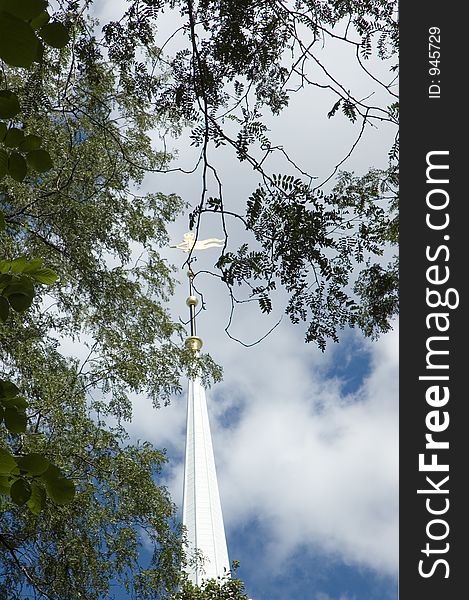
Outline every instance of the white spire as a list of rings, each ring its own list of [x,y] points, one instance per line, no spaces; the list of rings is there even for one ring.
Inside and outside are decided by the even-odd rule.
[[[196,549],[203,555],[204,561],[202,565],[194,565],[187,569],[191,581],[198,586],[204,580],[225,575],[230,568],[213,451],[205,391],[199,379],[189,381],[187,415],[187,430],[185,460],[183,506],[183,523],[186,528],[190,552]]]
[[[225,532],[218,486],[205,391],[199,378],[189,380],[187,404],[187,418],[183,502],[183,524],[186,529],[189,546],[189,555],[195,552],[202,555],[203,562],[197,562],[188,566],[187,570],[190,580],[198,586],[205,580],[224,576],[230,571]],[[190,312],[190,336],[186,341],[186,346],[198,354],[202,346],[202,339],[196,335],[196,318],[195,308],[199,301],[194,294],[193,281],[195,276],[191,268],[192,258],[188,259],[189,295],[187,302]],[[213,238],[197,241],[194,233],[190,232],[184,235],[184,241],[174,247],[189,253],[193,251],[222,246],[224,241]]]

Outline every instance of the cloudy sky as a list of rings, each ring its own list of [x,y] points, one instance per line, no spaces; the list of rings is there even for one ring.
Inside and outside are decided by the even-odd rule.
[[[304,345],[298,331],[287,325],[276,330],[263,345],[248,349],[226,341],[209,349],[225,368],[225,380],[208,391],[211,422],[230,557],[241,561],[240,576],[245,580],[250,594],[258,600],[273,598],[360,599],[396,598],[395,583],[397,559],[397,328],[377,343],[364,342],[359,336],[349,335],[325,354]],[[149,420],[148,403],[143,397],[135,405],[134,434],[167,448],[171,459],[166,479],[175,501],[181,504],[185,418],[185,402],[182,396]]]
[[[255,600],[393,600],[397,598],[398,464],[397,428],[398,418],[398,327],[375,343],[354,332],[344,332],[339,344],[331,344],[324,353],[303,342],[303,331],[285,319],[265,341],[249,349],[228,338],[224,332],[229,312],[228,299],[223,288],[213,278],[197,278],[198,287],[202,289],[207,308],[197,320],[205,348],[224,369],[224,380],[208,391],[210,417],[230,558],[241,561],[239,576],[245,581],[248,593]],[[282,144],[307,171],[324,180],[348,150],[359,131],[343,117],[326,119],[334,98],[311,89],[296,97],[278,120],[268,119],[273,143]],[[131,435],[167,449],[170,460],[164,476],[175,502],[181,506],[185,420],[185,395],[173,399],[171,406],[153,412],[149,419],[149,401],[143,397],[135,398]],[[257,182],[247,166],[239,166],[226,149],[211,154],[223,177],[225,200],[231,209],[240,207]],[[384,167],[393,131],[370,129],[344,168],[361,173],[371,166]],[[378,102],[381,89],[362,77],[339,46],[326,46],[323,58],[345,84],[365,95],[374,92]],[[201,194],[200,173],[190,177],[179,174],[147,176],[142,191],[176,192],[195,206]],[[248,344],[264,334],[282,314],[281,296],[270,318],[260,316],[254,307],[237,311],[232,333]],[[187,279],[181,270],[179,286],[170,306],[175,318],[187,319]],[[186,134],[172,143],[179,153],[177,166],[191,167],[197,155]],[[124,2],[96,2],[97,15],[103,20],[119,13]],[[187,214],[169,228],[173,243],[178,243],[188,227]],[[213,220],[202,224],[201,237],[221,236],[220,224]],[[216,249],[199,255],[197,269],[210,269],[216,259]],[[185,257],[176,250],[167,249],[162,253],[173,263],[181,267]],[[233,247],[239,244],[242,233],[233,228]],[[280,162],[269,165],[275,172],[285,168]]]

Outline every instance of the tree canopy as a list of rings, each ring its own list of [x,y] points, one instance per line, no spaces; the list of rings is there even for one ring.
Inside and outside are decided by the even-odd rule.
[[[6,167],[1,174],[0,197],[5,230],[0,234],[3,260],[3,323],[0,327],[2,377],[12,385],[2,384],[5,419],[1,429],[2,491],[0,541],[2,595],[18,598],[29,591],[39,598],[108,598],[113,581],[146,598],[175,588],[182,559],[181,538],[174,505],[158,479],[165,456],[147,443],[131,444],[121,423],[131,415],[130,392],[145,390],[156,406],[179,388],[179,375],[189,363],[189,354],[179,342],[182,331],[161,304],[172,289],[171,269],[159,256],[157,247],[166,242],[166,225],[183,205],[178,197],[159,194],[140,196],[135,191],[147,167],[164,164],[168,157],[153,150],[146,132],[156,121],[135,107],[131,99],[119,99],[111,66],[99,57],[89,21],[80,14],[81,8],[72,2],[66,12],[60,11],[49,22],[68,34],[61,42],[43,46],[34,32],[36,14],[11,14],[9,4],[2,5],[2,23],[30,33],[21,47],[33,45],[42,52],[15,60],[16,53],[3,51],[1,151]],[[59,346],[62,338],[70,342],[89,340],[89,354],[81,360],[62,357]],[[152,564],[139,564],[139,552],[144,542],[155,551]],[[46,2],[25,2],[24,7],[44,11]],[[34,281],[50,284],[47,289],[34,288]],[[140,248],[146,258],[139,261],[135,251]],[[77,494],[66,494],[70,483]]]
[[[356,327],[374,337],[387,330],[398,309],[397,278],[397,255],[383,262],[383,252],[397,243],[398,107],[396,88],[398,35],[397,6],[395,1],[298,0],[294,3],[248,0],[241,2],[179,0],[175,2],[132,0],[124,17],[103,27],[111,58],[122,60],[119,81],[128,94],[150,103],[156,114],[173,116],[191,127],[192,144],[201,150],[194,169],[200,171],[200,196],[189,215],[190,228],[198,230],[207,214],[218,214],[226,242],[212,273],[227,286],[231,306],[230,323],[237,303],[256,302],[264,314],[272,310],[272,291],[279,287],[287,292],[286,312],[294,323],[306,322],[306,339],[324,349],[328,340],[338,341],[338,331],[346,326]],[[322,182],[315,182],[314,164],[298,164],[284,147],[271,143],[265,114],[280,115],[294,94],[300,94],[307,88],[317,89],[332,99],[329,112],[322,118],[337,119],[341,115],[357,132],[350,148]],[[389,153],[389,165],[360,175],[339,171],[368,130],[385,125],[396,131]],[[258,176],[258,185],[240,208],[228,196],[214,158],[220,145],[232,150],[235,160],[249,164]],[[373,90],[363,98],[348,88],[324,61],[324,47],[338,43],[354,58],[357,70],[365,77]],[[180,11],[180,26],[168,36],[159,33],[159,19],[170,6]],[[157,43],[162,49],[148,65],[138,60],[138,43]],[[230,237],[234,220],[241,222],[250,241],[240,247]],[[268,166],[275,154],[283,157],[287,170],[278,174]],[[385,62],[388,75],[384,79],[374,74],[372,60]],[[179,41],[173,53],[169,49],[175,36]],[[377,89],[385,98],[374,104]],[[315,140],[316,151],[320,152],[322,140]]]
[[[234,561],[232,572],[222,577],[205,581],[199,586],[194,585],[190,581],[183,577],[181,584],[177,592],[171,596],[171,600],[249,600],[245,591],[245,587],[242,581],[235,577],[236,571],[238,565],[237,561]]]
[[[263,313],[272,311],[271,293],[279,286],[287,291],[286,311],[293,322],[306,322],[306,339],[324,347],[344,326],[355,326],[371,337],[387,330],[397,310],[397,258],[386,264],[381,258],[386,248],[397,244],[397,136],[390,151],[388,167],[357,175],[340,171],[340,164],[331,168],[334,185],[316,184],[313,175],[270,142],[265,113],[281,114],[291,96],[307,86],[324,88],[335,97],[327,118],[345,118],[358,130],[353,149],[368,126],[397,123],[398,111],[394,88],[395,64],[388,82],[379,82],[390,102],[381,106],[354,96],[326,70],[324,83],[313,78],[308,64],[325,71],[317,51],[325,40],[339,40],[353,51],[359,68],[374,78],[365,65],[373,54],[386,61],[397,52],[396,2],[316,1],[279,2],[261,1],[130,0],[121,19],[99,25],[90,15],[91,1],[61,1],[51,6],[44,0],[0,1],[0,333],[1,361],[0,402],[0,593],[9,598],[111,598],[113,585],[121,585],[139,598],[245,598],[242,584],[234,579],[196,589],[179,579],[183,550],[176,509],[159,479],[166,455],[146,442],[133,443],[124,429],[132,414],[132,393],[145,393],[154,407],[169,401],[185,372],[202,369],[205,377],[220,378],[220,370],[207,355],[195,359],[183,345],[184,328],[173,320],[165,305],[175,285],[171,266],[161,257],[160,246],[168,244],[166,225],[189,208],[189,224],[197,233],[207,213],[219,214],[226,241],[212,272],[227,286],[232,311],[239,301],[255,302]],[[189,126],[192,142],[200,153],[194,169],[201,172],[201,194],[195,206],[175,194],[139,192],[146,174],[180,169],[164,143],[167,135],[176,135]],[[258,175],[258,183],[242,209],[227,205],[222,182],[211,157],[222,144]],[[170,8],[179,14],[180,47],[172,55],[167,47],[174,34],[160,36],[161,15]],[[240,246],[230,233],[230,219],[242,223],[251,241]],[[289,172],[270,172],[267,159],[276,152],[287,158]],[[88,346],[84,356],[70,358],[64,349],[67,345]],[[139,553],[144,544],[152,549],[153,559],[143,564]]]

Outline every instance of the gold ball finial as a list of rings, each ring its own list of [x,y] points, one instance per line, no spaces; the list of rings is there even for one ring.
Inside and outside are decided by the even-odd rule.
[[[200,351],[203,345],[203,342],[201,338],[197,336],[190,336],[186,339],[185,343],[187,348],[194,351]]]
[[[186,300],[187,307],[188,306],[197,306],[198,302],[198,298],[196,296],[192,295],[190,295]]]

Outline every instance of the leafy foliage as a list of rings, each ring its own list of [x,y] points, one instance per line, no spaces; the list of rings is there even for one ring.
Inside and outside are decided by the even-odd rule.
[[[397,65],[391,66],[390,82],[378,81],[365,64],[373,57],[384,61],[395,57],[398,48],[397,2],[349,2],[297,0],[293,3],[246,0],[231,3],[214,0],[163,2],[132,1],[124,17],[103,27],[110,57],[120,62],[120,83],[129,95],[151,99],[156,113],[187,121],[191,127],[191,144],[200,149],[202,188],[201,198],[188,217],[190,228],[198,229],[206,213],[218,213],[227,243],[216,265],[227,285],[232,303],[255,300],[264,314],[272,311],[272,291],[282,286],[288,295],[286,311],[293,322],[307,321],[306,339],[324,348],[327,339],[338,340],[338,331],[345,326],[360,327],[367,336],[386,331],[397,310],[396,256],[388,268],[377,259],[395,242],[384,235],[391,222],[396,223],[398,134],[389,153],[389,168],[380,174],[374,169],[350,183],[348,191],[344,189],[345,176],[340,176],[333,191],[324,186],[339,170],[340,162],[323,184],[312,187],[313,176],[289,157],[282,146],[273,146],[265,120],[266,108],[277,116],[288,104],[291,95],[307,86],[325,89],[334,96],[327,118],[345,117],[351,127],[357,128],[357,138],[342,163],[349,157],[368,127],[384,123],[397,127],[399,109],[394,90]],[[388,106],[379,106],[360,98],[347,89],[324,64],[319,48],[331,41],[340,41],[354,53],[358,69],[392,99]],[[223,194],[223,182],[209,151],[223,145],[233,149],[239,162],[248,162],[259,175],[259,186],[246,202],[247,212],[228,206]],[[179,48],[171,57],[157,52],[147,64],[137,59],[139,45],[156,43],[158,18],[167,7],[180,9],[182,27],[173,33],[181,40]],[[229,218],[241,220],[250,236],[249,251],[231,249]],[[286,158],[292,170],[277,177],[265,166],[275,152]],[[371,297],[375,289],[386,290],[381,309]],[[392,182],[385,193],[370,188]],[[242,300],[233,287],[236,283],[245,291]],[[322,80],[313,78],[314,68],[321,73]],[[350,192],[354,200],[348,204],[345,195]],[[210,177],[217,189],[212,193]]]
[[[41,36],[48,45],[62,49],[69,41],[68,29],[60,22],[49,23],[48,4],[47,0],[23,0],[19,2],[12,0],[0,0],[0,58],[9,66],[31,68],[34,62],[41,63],[44,52],[44,46],[40,38]],[[19,183],[25,179],[29,167],[40,173],[47,171],[53,166],[48,150],[41,148],[42,140],[38,135],[24,133],[26,129],[18,127],[16,122],[10,122],[9,126],[1,120],[16,118],[21,111],[20,103],[17,93],[8,88],[0,90],[0,140],[0,181],[6,174]]]
[[[372,171],[361,179],[344,172],[332,193],[328,196],[291,176],[273,175],[271,183],[257,188],[249,200],[245,217],[246,226],[253,232],[261,250],[249,253],[245,244],[236,253],[224,253],[217,264],[227,285],[250,284],[252,298],[257,298],[262,312],[269,312],[273,309],[269,296],[278,279],[291,296],[286,311],[293,323],[310,319],[306,340],[315,342],[324,350],[327,338],[338,340],[337,329],[358,324],[367,335],[373,336],[389,328],[389,322],[397,312],[397,269],[395,261],[386,270],[373,260],[373,256],[379,259],[383,252],[383,240],[397,243],[395,204],[394,196],[390,206],[384,190],[397,184],[395,171]],[[355,287],[352,291],[348,286],[357,264],[368,263],[367,268],[359,274]]]
[[[46,494],[57,504],[67,504],[74,498],[75,487],[72,481],[64,476],[61,470],[39,453],[23,454],[20,448],[17,454],[12,453],[9,448],[0,448],[0,493],[9,495],[12,501],[21,506],[26,504],[34,514],[38,514],[44,506]],[[34,283],[53,284],[57,277],[53,271],[42,267],[42,259],[28,260],[23,256],[10,261],[0,261],[0,319],[5,322],[8,318],[11,309],[21,314],[31,306],[35,292]],[[16,385],[8,380],[0,380],[0,425],[3,423],[10,437],[20,434],[27,432],[27,413],[28,403]]]
[[[33,513],[38,514],[44,505],[46,494],[58,504],[68,504],[73,498],[76,490],[73,482],[65,477],[61,471],[41,454],[22,454],[21,446],[16,455],[8,448],[2,448],[1,493],[6,494],[19,506],[26,504]],[[0,3],[0,31],[4,32],[0,45],[0,57],[12,66],[30,66],[28,57],[32,54],[39,61],[44,49],[32,30],[32,21],[45,12],[48,3],[42,0],[27,0],[20,4],[4,0]],[[0,320],[6,322],[12,309],[20,314],[30,308],[36,291],[35,283],[53,284],[57,278],[52,269],[44,268],[42,259],[28,260],[25,256],[10,260],[0,260]],[[33,135],[25,136],[23,130],[13,126],[8,127],[0,120],[0,139],[5,147],[21,150],[26,155],[26,159],[17,151],[9,152],[1,150],[0,179],[7,173],[16,181],[23,181],[27,171],[26,160],[39,172],[49,169],[52,165],[48,152],[41,149],[41,138]],[[27,431],[27,400],[19,394],[19,390],[10,380],[0,380],[0,425],[3,421],[10,438]],[[7,90],[2,90],[3,117],[14,117],[21,110],[17,95]],[[1,211],[0,230],[5,230],[5,217]]]
[[[8,597],[21,590],[26,580],[39,597],[59,599],[82,597],[93,599],[112,597],[111,584],[117,582],[138,594],[138,598],[153,598],[176,585],[182,554],[179,529],[175,520],[175,509],[165,488],[157,483],[165,457],[147,443],[130,445],[123,427],[111,428],[89,408],[84,388],[78,377],[75,364],[62,358],[52,347],[43,347],[42,352],[36,350],[29,358],[29,392],[35,387],[35,394],[31,394],[29,409],[34,416],[32,420],[32,434],[24,437],[21,443],[21,458],[16,459],[17,468],[24,474],[27,470],[30,476],[17,478],[23,483],[11,485],[11,502],[0,496],[0,593]],[[150,564],[141,564],[139,556],[144,540],[146,545],[154,548],[154,561]],[[60,471],[70,473],[76,485],[74,499],[70,499],[70,485],[60,476]],[[48,466],[46,471],[43,455],[53,458],[60,468]],[[21,505],[29,493],[28,510]],[[0,450],[0,466],[6,462]],[[47,493],[53,500],[45,503]],[[45,371],[44,364],[55,369]],[[3,470],[16,467],[10,463]]]
[[[48,268],[44,268],[42,259],[37,259],[29,260],[25,257],[20,257],[10,261],[6,260],[0,261],[0,320],[5,322],[9,316],[10,308],[21,313],[28,309],[32,304],[35,292],[35,283],[40,283],[50,285],[54,283],[57,279],[56,273]]]
[[[130,99],[122,97],[116,87],[112,66],[104,62],[90,28],[77,3],[70,3],[67,11],[50,20],[43,13],[46,3],[26,0],[22,3],[1,2],[0,25],[26,34],[17,38],[22,51],[17,51],[11,35],[0,46],[0,58],[4,60],[0,97],[0,151],[1,253],[5,258],[0,264],[0,333],[2,382],[0,440],[0,581],[0,596],[20,595],[26,583],[41,598],[109,598],[110,581],[118,581],[146,599],[176,586],[181,558],[181,537],[175,519],[175,510],[164,487],[155,483],[165,456],[147,444],[129,444],[122,421],[131,417],[129,392],[146,390],[156,404],[179,388],[180,371],[193,365],[190,352],[179,346],[180,327],[174,324],[160,304],[172,290],[171,270],[158,255],[157,247],[167,241],[165,227],[183,205],[178,197],[160,194],[136,195],[133,187],[141,182],[146,169],[161,167],[167,160],[165,153],[153,151],[146,131],[157,122]],[[57,352],[57,332],[73,340],[90,339],[90,355],[81,363],[65,359]],[[154,562],[145,568],[138,561],[143,538],[154,547]],[[133,254],[138,247],[148,253],[146,263],[137,262]],[[76,45],[66,49],[70,29]],[[115,119],[108,107],[113,104],[120,117]],[[53,285],[45,292],[34,286],[40,284]]]
[[[44,51],[44,47],[41,39],[49,45],[56,48],[63,48],[70,40],[66,26],[57,21],[49,22],[50,17],[47,11],[48,4],[47,0],[0,0],[0,58],[12,66],[30,68],[34,62],[40,62]]]
[[[186,579],[184,579],[178,592],[170,596],[170,600],[248,600],[243,582],[235,577],[228,574],[216,580],[212,579],[202,583],[201,586],[196,586]],[[238,562],[234,561],[233,576]]]

